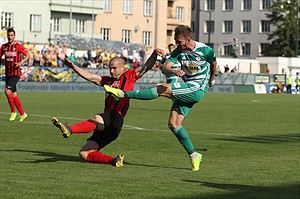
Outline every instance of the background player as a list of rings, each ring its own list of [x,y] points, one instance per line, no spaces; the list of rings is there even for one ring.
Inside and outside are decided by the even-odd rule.
[[[22,122],[28,117],[24,110],[22,106],[21,100],[19,98],[17,94],[17,84],[20,78],[21,72],[21,67],[28,59],[29,61],[30,56],[28,52],[23,45],[15,41],[15,30],[10,27],[7,31],[7,36],[8,42],[2,45],[0,51],[0,57],[5,56],[5,75],[6,81],[5,94],[7,98],[11,111],[11,115],[8,121],[14,121],[17,115],[15,107],[16,107],[20,114],[19,121]],[[25,58],[21,60],[21,55],[25,55]]]

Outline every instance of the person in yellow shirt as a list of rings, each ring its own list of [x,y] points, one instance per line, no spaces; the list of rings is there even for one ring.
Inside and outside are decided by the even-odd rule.
[[[296,94],[298,94],[299,93],[300,95],[300,75],[297,75],[295,82],[296,82]]]
[[[292,89],[293,79],[290,74],[289,77],[287,79],[287,93],[290,94],[292,93]]]
[[[102,63],[104,68],[108,68],[109,63],[110,59],[110,55],[109,57],[108,53],[105,52],[102,58]]]
[[[27,42],[27,43],[23,45],[26,50],[28,51],[31,47],[30,42]]]
[[[101,48],[99,47],[101,46],[97,46],[95,51],[96,57],[100,56],[102,52]]]
[[[33,54],[34,55],[36,55],[38,51],[38,47],[37,49],[36,44],[32,44],[34,45],[31,47]]]

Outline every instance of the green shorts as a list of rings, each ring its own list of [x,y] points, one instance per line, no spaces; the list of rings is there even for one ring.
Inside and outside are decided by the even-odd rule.
[[[173,103],[171,109],[172,110],[178,110],[186,117],[195,103],[198,103],[203,97],[205,93],[203,90],[200,90],[200,85],[183,82],[177,82],[170,85],[172,85]]]

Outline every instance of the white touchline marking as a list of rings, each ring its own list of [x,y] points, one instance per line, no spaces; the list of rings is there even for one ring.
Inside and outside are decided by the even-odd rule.
[[[147,131],[164,132],[170,132],[170,130],[156,129],[148,129],[124,124],[123,127],[125,129],[132,129],[142,131]],[[189,131],[189,133],[194,134],[205,134],[209,135],[224,136],[243,136],[247,137],[252,135],[243,135],[229,134],[215,133],[197,132]],[[51,125],[53,124],[49,121],[50,122],[33,122],[26,120],[25,123],[36,124],[47,124]],[[42,115],[36,114],[27,114],[30,116],[49,118],[52,118],[53,116]],[[67,119],[72,120],[80,120],[78,121],[84,120],[80,118],[76,118],[68,117],[56,116],[59,118]],[[10,115],[11,113],[4,112],[0,112],[0,114]]]

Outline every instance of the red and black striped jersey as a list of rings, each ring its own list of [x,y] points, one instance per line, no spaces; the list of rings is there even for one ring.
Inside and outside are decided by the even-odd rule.
[[[21,68],[19,67],[15,67],[15,65],[16,63],[21,61],[21,58],[22,54],[25,55],[27,55],[28,51],[25,49],[23,45],[17,42],[13,42],[11,45],[8,43],[3,44],[0,49],[0,57],[5,56],[5,74],[7,77],[10,76],[20,76],[21,74]]]
[[[134,89],[134,85],[137,80],[140,79],[140,76],[137,76],[135,70],[133,69],[127,71],[117,79],[109,76],[102,76],[101,85],[101,86],[106,85],[108,85],[115,88],[118,88],[124,91],[131,91]],[[115,101],[112,97],[112,96],[107,94],[105,100],[105,106],[104,111],[115,110],[121,115],[122,115],[124,118],[127,112],[130,104],[130,99],[128,98],[122,98],[118,101]]]

